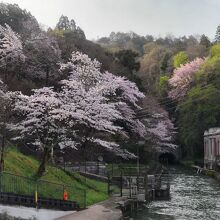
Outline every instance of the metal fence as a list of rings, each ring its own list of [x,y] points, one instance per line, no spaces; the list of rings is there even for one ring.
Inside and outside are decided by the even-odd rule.
[[[82,188],[77,187],[73,185],[68,185],[55,183],[43,180],[33,179],[35,178],[30,178],[5,172],[0,173],[0,192],[3,193],[14,193],[23,195],[32,196],[34,197],[37,191],[38,197],[44,198],[48,198],[62,200],[63,198],[64,192],[65,190],[68,194],[68,200],[77,202],[81,208],[85,208],[86,206],[86,190]]]
[[[81,162],[70,164],[65,165],[63,168],[68,171],[75,172],[83,172],[90,173],[103,176],[107,176],[107,171],[106,164],[103,162],[92,162],[88,161],[90,162]]]
[[[148,170],[148,167],[143,165],[139,166],[130,165],[129,167],[128,165],[124,166],[123,164],[109,164],[107,167],[108,174],[111,176],[121,176],[119,175],[127,176],[136,176],[140,175],[144,176],[145,175],[147,170]]]

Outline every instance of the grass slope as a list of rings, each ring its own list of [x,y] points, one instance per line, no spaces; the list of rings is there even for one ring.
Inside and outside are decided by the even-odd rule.
[[[20,176],[16,177],[6,174],[3,175],[2,187],[4,191],[27,194],[34,194],[37,185],[39,196],[46,197],[50,197],[59,199],[63,199],[63,192],[64,188],[68,191],[68,195],[70,200],[75,200],[83,207],[85,200],[85,193],[86,195],[86,204],[89,205],[102,201],[108,198],[107,191],[107,184],[102,182],[83,177],[77,173],[71,174],[67,173],[63,170],[56,167],[48,166],[46,175],[37,180],[33,178],[37,170],[39,163],[36,159],[24,155],[14,148],[11,148],[7,150],[5,157],[5,172],[32,178],[32,180],[19,177]],[[54,184],[48,183],[53,182]]]

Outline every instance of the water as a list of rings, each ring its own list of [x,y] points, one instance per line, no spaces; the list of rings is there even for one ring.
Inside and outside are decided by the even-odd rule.
[[[198,175],[194,172],[187,171],[179,168],[172,168],[170,173],[173,173],[171,180],[171,199],[168,201],[159,201],[151,202],[144,210],[139,212],[133,219],[138,220],[220,220],[220,183],[213,179],[202,175]]]

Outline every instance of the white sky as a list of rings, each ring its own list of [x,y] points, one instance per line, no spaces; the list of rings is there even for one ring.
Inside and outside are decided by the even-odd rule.
[[[35,16],[40,23],[53,28],[62,14],[74,19],[78,25],[83,29],[88,39],[96,39],[97,37],[108,36],[111,31],[123,31],[121,32],[133,31],[141,35],[151,34],[155,36],[162,36],[173,33],[176,36],[198,34],[205,34],[214,39],[215,32],[217,27],[220,23],[220,0],[3,0],[3,2],[12,3],[17,3],[20,7],[29,11]]]

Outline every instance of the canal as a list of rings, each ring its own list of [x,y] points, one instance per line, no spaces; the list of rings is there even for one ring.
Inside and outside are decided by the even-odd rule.
[[[179,168],[174,167],[170,169],[171,171],[171,199],[168,201],[154,201],[147,205],[145,209],[141,211],[136,215],[131,218],[137,220],[220,220],[220,183],[213,179],[202,175],[199,175],[194,172],[186,170]]]

